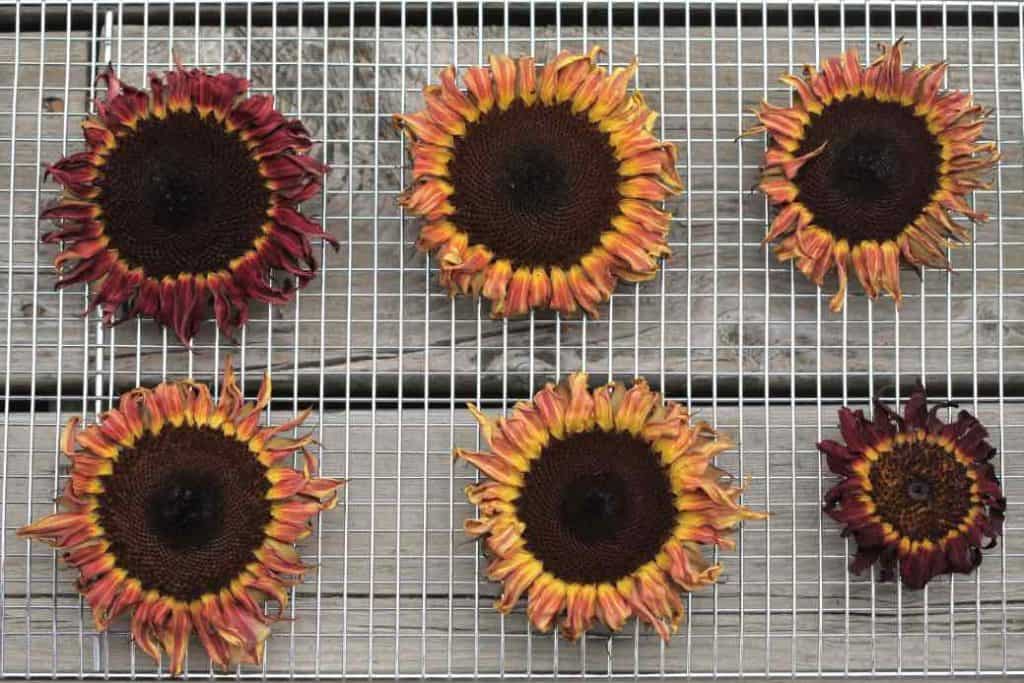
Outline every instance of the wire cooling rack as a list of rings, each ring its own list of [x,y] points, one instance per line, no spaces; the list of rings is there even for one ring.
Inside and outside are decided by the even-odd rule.
[[[56,451],[60,425],[74,414],[92,419],[128,387],[186,375],[212,381],[227,352],[240,362],[249,388],[269,364],[275,381],[274,420],[312,404],[323,471],[350,480],[341,508],[325,515],[301,550],[319,570],[294,593],[288,621],[277,625],[262,669],[240,668],[240,677],[287,677],[816,676],[978,673],[1024,675],[1024,527],[1014,511],[1024,492],[1024,195],[1022,83],[1024,79],[1023,9],[1015,3],[930,2],[889,4],[673,3],[588,4],[451,3],[223,3],[88,3],[0,4],[0,328],[4,388],[0,504],[0,674],[21,677],[159,676],[162,672],[131,644],[124,622],[98,635],[68,573],[46,548],[16,539],[15,528],[50,511],[64,470]],[[418,226],[394,201],[409,178],[403,143],[390,126],[390,113],[418,109],[421,89],[445,64],[478,64],[492,51],[550,57],[559,49],[596,45],[618,66],[639,55],[636,84],[660,113],[659,133],[678,144],[687,193],[673,204],[672,257],[654,282],[620,287],[599,321],[564,320],[545,313],[510,322],[491,322],[478,302],[450,300],[438,289],[434,264],[411,248]],[[176,61],[243,74],[311,128],[332,171],[323,197],[305,206],[341,241],[341,251],[322,250],[323,274],[287,308],[258,312],[235,346],[206,324],[188,353],[151,322],[133,322],[110,331],[82,315],[87,291],[53,291],[52,249],[39,246],[38,212],[58,195],[41,167],[80,145],[79,120],[89,111],[97,72],[109,62],[130,82]],[[750,480],[746,503],[773,512],[770,521],[745,525],[736,550],[719,554],[727,569],[720,587],[685,598],[690,617],[668,646],[643,627],[591,635],[575,645],[530,630],[521,609],[502,619],[490,608],[497,589],[485,580],[480,550],[460,533],[462,520],[473,513],[460,492],[474,473],[449,457],[453,445],[475,446],[481,439],[463,407],[470,398],[497,413],[547,381],[581,367],[599,378],[641,376],[735,436],[739,448],[722,457],[724,467]],[[951,254],[958,273],[904,274],[905,304],[897,315],[888,299],[872,305],[853,286],[845,313],[830,315],[823,294],[760,247],[767,206],[753,189],[765,140],[733,141],[753,121],[747,110],[763,98],[788,98],[776,76],[854,45],[865,55],[901,35],[912,61],[949,60],[949,81],[994,110],[987,132],[1005,156],[991,190],[975,192],[973,203],[993,215],[970,246]],[[865,407],[869,396],[902,397],[916,377],[925,377],[933,396],[960,401],[991,427],[1010,510],[1005,536],[974,576],[936,579],[921,593],[846,572],[849,549],[818,504],[830,481],[813,444],[836,431],[835,410],[844,403]],[[200,646],[192,646],[189,677],[212,673]]]

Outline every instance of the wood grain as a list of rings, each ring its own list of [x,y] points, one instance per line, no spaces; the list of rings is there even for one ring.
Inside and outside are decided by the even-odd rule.
[[[776,75],[840,48],[835,28],[767,29],[700,26],[630,29],[589,26],[585,42],[605,44],[616,64],[640,54],[639,86],[662,115],[662,134],[677,143],[688,192],[673,204],[672,256],[655,282],[620,288],[600,321],[558,320],[547,314],[510,322],[492,321],[478,303],[441,294],[432,262],[411,248],[419,226],[394,204],[409,171],[389,114],[420,107],[419,89],[446,63],[475,64],[489,51],[555,53],[554,27],[433,26],[429,51],[423,27],[293,28],[205,28],[152,26],[144,44],[141,26],[124,25],[105,44],[84,31],[0,40],[0,84],[0,113],[0,292],[10,293],[10,318],[0,326],[0,348],[9,349],[3,442],[2,672],[47,677],[155,671],[118,624],[109,636],[93,634],[67,571],[57,567],[49,550],[15,539],[15,528],[50,511],[61,472],[55,446],[60,424],[73,413],[92,418],[119,390],[169,376],[213,377],[228,350],[241,357],[249,390],[265,366],[274,369],[276,408],[315,404],[324,473],[350,479],[343,507],[326,515],[303,551],[319,572],[295,592],[295,621],[279,624],[268,649],[267,676],[570,675],[827,673],[885,671],[1024,670],[1024,529],[1011,517],[1001,546],[990,552],[976,577],[936,580],[924,595],[846,575],[848,549],[818,508],[825,480],[813,443],[834,430],[837,396],[862,406],[869,394],[925,374],[937,392],[960,395],[992,429],[1010,505],[1024,495],[1024,246],[1019,238],[1024,212],[1019,28],[975,26],[971,32],[928,27],[908,32],[910,55],[951,61],[950,84],[973,88],[979,101],[996,110],[986,134],[1001,141],[1004,159],[994,190],[975,193],[974,202],[995,217],[975,230],[975,246],[952,253],[957,274],[903,275],[907,301],[897,317],[889,300],[871,306],[854,287],[845,316],[832,316],[825,305],[834,281],[822,293],[761,249],[766,207],[753,188],[764,141],[732,139],[753,121],[746,111],[762,97],[786,100]],[[318,153],[334,166],[323,199],[304,207],[342,241],[340,251],[323,250],[323,274],[287,308],[258,310],[237,344],[218,338],[208,323],[189,354],[148,320],[105,331],[78,315],[88,300],[82,288],[53,293],[52,248],[39,246],[38,211],[56,198],[59,189],[42,177],[42,166],[79,146],[78,122],[88,109],[91,80],[106,47],[128,81],[181,60],[244,73],[318,135]],[[721,554],[726,580],[717,590],[689,597],[690,620],[664,650],[648,630],[593,634],[575,646],[528,631],[522,609],[501,620],[490,607],[496,588],[482,578],[483,559],[460,531],[471,511],[460,491],[474,474],[450,459],[452,445],[473,445],[478,436],[461,404],[468,397],[524,398],[541,382],[584,365],[598,376],[644,374],[675,399],[691,397],[704,416],[736,435],[740,449],[721,458],[723,466],[750,479],[747,501],[774,513],[769,522],[746,526],[738,550]],[[865,46],[890,32],[847,26],[846,43]],[[563,25],[560,47],[582,47],[582,29]],[[206,673],[206,661],[196,646],[191,670]]]
[[[323,252],[323,275],[289,307],[257,311],[242,340],[250,363],[323,374],[328,395],[419,392],[430,382],[432,391],[467,393],[473,390],[462,370],[480,375],[484,393],[495,394],[506,379],[516,391],[529,389],[525,369],[546,375],[584,362],[634,373],[665,369],[673,386],[712,394],[711,383],[729,394],[742,376],[746,391],[814,392],[817,376],[827,392],[837,392],[843,371],[856,388],[866,387],[867,377],[931,374],[998,395],[1000,362],[1003,386],[1020,384],[1024,367],[1024,248],[1012,238],[1024,212],[1021,154],[1021,86],[1009,29],[996,40],[990,28],[977,27],[970,55],[962,39],[947,43],[951,83],[972,83],[979,101],[998,109],[987,133],[1007,141],[997,191],[976,192],[975,203],[998,219],[975,229],[976,246],[952,253],[957,274],[905,275],[906,302],[897,318],[889,300],[871,306],[854,286],[845,317],[831,315],[824,306],[833,282],[822,293],[762,250],[765,202],[754,192],[762,140],[732,141],[752,121],[746,110],[767,92],[776,101],[787,96],[774,76],[815,56],[812,32],[795,35],[790,55],[782,31],[769,30],[769,65],[760,66],[760,43],[738,40],[734,29],[667,27],[662,47],[648,35],[639,35],[640,87],[662,113],[663,135],[677,142],[688,192],[673,204],[672,256],[655,282],[621,288],[599,321],[559,320],[547,313],[511,322],[491,321],[485,307],[463,297],[452,302],[438,289],[434,267],[412,248],[418,221],[401,215],[394,200],[404,183],[403,147],[388,123],[391,111],[420,107],[419,88],[453,57],[451,28],[437,26],[428,60],[424,29],[360,28],[304,29],[300,46],[296,29],[279,26],[273,44],[260,26],[247,42],[241,29],[229,28],[222,47],[226,66],[249,72],[258,90],[273,86],[282,108],[301,117],[324,143],[317,149],[333,166],[324,200],[307,205],[342,243],[339,252]],[[60,154],[65,124],[69,150],[79,145],[76,125],[84,110],[91,72],[87,64],[66,69],[59,57],[46,66],[44,89],[37,89],[38,73],[25,66],[17,101],[17,147],[13,228],[14,251],[0,253],[0,264],[12,258],[13,317],[7,330],[14,351],[9,376],[17,392],[54,393],[59,355],[65,392],[80,388],[80,368],[99,340],[95,325],[78,319],[86,297],[79,287],[60,295],[51,292],[53,247],[34,247],[41,229],[32,218],[57,192],[35,169]],[[170,53],[219,68],[221,44],[216,29],[176,27],[174,41],[165,40],[167,27],[152,26],[146,55],[138,26],[125,26],[112,50],[128,80],[139,80],[145,68],[165,68]],[[105,360],[150,382],[189,353],[147,320],[102,333]],[[459,30],[458,59],[462,65],[504,45],[503,31],[487,26],[481,36],[468,26]],[[65,114],[33,115],[66,77],[74,89]],[[616,63],[634,52],[632,41],[608,41],[603,28],[592,27],[587,41],[607,45]],[[923,60],[942,57],[941,32],[922,28],[920,46]],[[232,347],[207,324],[195,342],[199,361],[215,346]],[[539,57],[551,52],[552,28],[539,26],[532,37]],[[512,52],[528,49],[529,31],[515,26],[508,32]],[[838,45],[833,29],[822,29],[818,45],[823,54]],[[565,27],[562,46],[581,46],[579,29]],[[75,62],[83,58],[86,41],[73,43]],[[10,124],[10,115],[0,111],[0,130]],[[114,374],[117,390],[131,385]],[[1001,68],[991,66],[998,46]],[[40,134],[53,142],[32,142]]]
[[[317,534],[301,546],[305,558],[319,568],[296,592],[294,623],[280,624],[270,647],[269,671],[292,665],[296,673],[311,673],[317,661],[321,675],[369,675],[371,642],[375,673],[447,674],[449,655],[453,673],[503,670],[515,675],[551,672],[557,661],[561,671],[659,672],[662,653],[656,637],[646,628],[607,637],[599,632],[589,636],[585,655],[580,645],[556,644],[550,635],[528,633],[522,608],[502,620],[490,606],[498,591],[483,576],[484,558],[461,531],[462,521],[473,514],[460,489],[474,478],[471,468],[450,459],[452,445],[473,446],[478,436],[467,411],[429,410],[326,411],[314,417],[324,474],[348,478],[344,504],[320,517]],[[820,514],[820,496],[831,480],[813,446],[819,423],[827,424],[824,435],[834,435],[833,415],[819,417],[815,408],[747,405],[740,411],[719,407],[714,421],[738,438],[739,448],[722,456],[718,464],[749,479],[746,503],[773,512],[769,522],[745,524],[738,549],[719,554],[726,571],[719,588],[689,596],[690,622],[664,652],[665,671],[712,672],[781,670],[866,671],[873,659],[881,670],[895,666],[901,634],[904,668],[933,668],[973,666],[975,652],[985,668],[1024,668],[1019,642],[1024,638],[1024,529],[1011,518],[999,548],[988,552],[977,576],[935,579],[925,595],[847,574],[847,549],[834,524]],[[33,421],[12,416],[6,471],[5,662],[16,669],[27,651],[25,632],[31,633],[31,664],[38,673],[51,671],[53,637],[79,644],[58,651],[57,671],[68,672],[84,656],[89,673],[125,668],[131,648],[122,622],[107,639],[95,635],[73,589],[73,574],[56,565],[48,548],[15,539],[14,528],[53,509],[56,424],[49,413]],[[1000,461],[1005,493],[1012,502],[1024,494],[1024,407],[1007,405],[992,438],[1004,448]],[[999,406],[983,403],[978,414],[991,424]],[[135,662],[139,671],[151,670],[142,657]],[[321,651],[313,653],[318,632]],[[291,414],[273,414],[275,422]]]

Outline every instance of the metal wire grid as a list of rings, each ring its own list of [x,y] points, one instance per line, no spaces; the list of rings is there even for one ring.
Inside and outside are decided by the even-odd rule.
[[[225,353],[233,352],[251,381],[269,364],[275,380],[274,420],[313,403],[324,472],[350,479],[341,511],[324,515],[302,551],[319,571],[293,594],[289,622],[277,626],[262,670],[239,669],[241,677],[743,676],[1024,673],[1020,608],[1024,558],[1012,512],[1003,541],[973,577],[937,580],[921,594],[847,574],[848,547],[819,513],[823,466],[812,444],[834,431],[836,405],[897,393],[909,378],[925,374],[935,394],[962,401],[992,427],[1003,484],[1012,505],[1021,487],[1024,254],[1018,231],[1024,218],[1021,86],[1024,79],[1023,11],[1018,5],[874,4],[866,15],[801,4],[630,4],[625,7],[506,4],[353,5],[325,10],[321,3],[219,3],[152,5],[97,3],[6,6],[0,17],[0,216],[9,231],[0,258],[5,320],[0,336],[5,362],[0,503],[0,675],[33,677],[156,676],[161,672],[136,652],[122,625],[97,635],[68,575],[46,550],[15,539],[14,528],[51,510],[62,472],[56,446],[60,425],[72,414],[92,419],[128,386],[188,375],[213,379]],[[307,206],[342,242],[340,253],[322,250],[323,275],[288,308],[257,315],[235,347],[206,326],[189,353],[147,321],[108,330],[78,315],[88,298],[84,291],[51,292],[50,250],[38,247],[37,212],[57,195],[39,168],[80,144],[77,123],[88,110],[97,71],[110,61],[131,81],[175,59],[244,74],[312,129],[333,172],[323,197]],[[492,50],[550,57],[558,48],[602,44],[615,65],[638,53],[643,65],[636,82],[661,113],[660,135],[677,143],[688,194],[674,205],[673,258],[655,282],[619,290],[601,321],[571,321],[540,314],[520,322],[493,322],[476,302],[446,300],[430,262],[409,248],[418,226],[393,204],[407,178],[403,144],[387,123],[389,113],[419,107],[419,90],[444,65],[478,63]],[[484,579],[480,551],[461,536],[461,521],[472,513],[459,491],[474,475],[449,459],[452,446],[480,443],[462,405],[471,398],[498,412],[549,379],[581,367],[600,377],[641,375],[736,436],[740,446],[722,464],[751,481],[746,502],[773,511],[772,520],[744,528],[736,551],[722,552],[727,581],[715,590],[687,597],[690,618],[668,647],[639,627],[570,644],[530,631],[521,611],[502,619],[489,607],[496,588]],[[917,61],[950,60],[950,81],[996,109],[989,130],[1005,154],[992,191],[975,193],[975,204],[994,215],[971,247],[952,254],[960,276],[930,272],[911,284],[901,313],[851,294],[845,314],[830,316],[820,293],[760,248],[767,207],[752,188],[764,141],[732,142],[751,121],[746,109],[762,97],[784,98],[775,75],[852,45],[871,54],[873,43],[905,35]],[[190,677],[211,672],[198,645],[190,655]]]

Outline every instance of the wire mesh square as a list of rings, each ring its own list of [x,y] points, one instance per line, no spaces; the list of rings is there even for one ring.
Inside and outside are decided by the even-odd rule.
[[[340,510],[324,515],[300,551],[318,571],[294,592],[288,621],[276,625],[262,668],[241,667],[235,675],[258,678],[440,678],[880,676],[943,674],[1024,675],[1024,531],[1011,506],[1024,491],[1024,108],[1024,10],[1016,3],[901,2],[893,3],[668,2],[590,3],[224,2],[57,3],[0,5],[0,265],[4,382],[0,477],[0,675],[7,677],[154,677],[166,674],[132,644],[123,621],[101,635],[54,554],[13,534],[26,521],[51,512],[66,468],[56,453],[60,426],[74,414],[91,421],[125,389],[170,378],[214,379],[226,353],[235,354],[250,393],[265,367],[273,371],[275,420],[312,405],[323,473],[349,479]],[[480,301],[450,298],[438,287],[436,264],[412,247],[420,224],[400,211],[395,199],[410,178],[405,144],[389,123],[391,113],[415,110],[442,66],[478,64],[492,51],[549,58],[560,49],[603,45],[607,65],[641,61],[635,84],[659,113],[658,134],[677,144],[686,193],[672,204],[671,256],[654,282],[620,287],[599,320],[566,319],[545,312],[514,321],[492,321]],[[257,310],[235,345],[206,323],[189,351],[149,320],[105,330],[96,316],[81,317],[89,292],[53,289],[52,248],[40,246],[38,213],[59,195],[41,168],[80,145],[79,121],[91,110],[97,74],[110,62],[129,83],[176,62],[241,74],[314,132],[318,154],[333,167],[322,197],[303,206],[342,242],[340,250],[320,249],[321,276],[287,308]],[[718,553],[727,570],[721,586],[685,597],[689,618],[669,645],[634,624],[614,635],[597,631],[574,644],[530,629],[521,608],[503,618],[490,607],[498,591],[485,577],[481,550],[462,535],[461,522],[474,512],[460,491],[475,475],[450,457],[453,445],[476,446],[481,438],[463,405],[470,399],[497,413],[550,380],[580,368],[601,379],[645,376],[655,387],[735,436],[738,447],[722,457],[722,466],[750,480],[744,501],[773,515],[740,531],[736,550]],[[764,139],[734,139],[754,121],[748,110],[760,100],[789,97],[776,76],[855,45],[864,56],[903,35],[911,62],[948,61],[948,80],[994,110],[986,133],[1004,153],[991,189],[974,192],[973,203],[993,219],[975,228],[973,244],[950,253],[956,273],[905,274],[902,309],[852,293],[843,314],[829,314],[824,294],[761,246],[768,209],[755,187]],[[932,395],[958,401],[990,426],[1011,513],[1000,545],[971,577],[941,578],[917,593],[848,573],[849,546],[819,508],[830,479],[814,444],[835,432],[837,406],[904,397],[917,377],[926,379]],[[191,678],[213,673],[196,643],[187,666]]]

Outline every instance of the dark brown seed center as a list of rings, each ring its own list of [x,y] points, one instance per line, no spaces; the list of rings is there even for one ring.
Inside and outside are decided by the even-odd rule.
[[[866,240],[885,240],[894,238],[920,215],[938,186],[941,148],[922,118],[915,115],[912,109],[896,103],[856,97],[832,103],[819,114],[812,115],[797,154],[806,154],[825,144],[823,151],[804,165],[796,177],[799,193],[797,199],[814,214],[814,223],[853,244]]]
[[[611,582],[628,575],[655,557],[674,530],[676,514],[668,474],[647,443],[628,434],[592,432],[553,441],[547,446],[526,475],[522,493],[516,502],[518,516],[525,524],[524,536],[527,547],[543,564],[546,569],[564,581],[586,583]]]
[[[153,491],[146,502],[148,527],[156,533],[164,543],[173,548],[182,549],[202,547],[222,531],[224,510],[223,492],[219,486],[190,472],[178,472],[173,474]]]
[[[882,519],[893,525],[901,535],[914,540],[939,540],[963,521],[973,506],[971,499],[971,482],[966,468],[952,455],[937,445],[917,442],[895,446],[891,452],[882,454],[872,467],[869,476],[872,487],[870,494]]]
[[[586,475],[571,483],[565,490],[562,507],[562,521],[571,534],[584,543],[593,543],[599,541],[613,539],[626,515],[627,494],[623,480],[614,473]]]
[[[503,113],[496,108],[471,125],[464,136],[456,139],[454,157],[449,166],[455,192],[451,200],[456,209],[454,222],[469,234],[470,244],[485,244],[499,258],[511,259],[514,266],[572,265],[599,243],[601,233],[611,228],[611,220],[618,212],[620,175],[608,135],[589,122],[585,115],[574,115],[568,103],[551,107],[538,103],[528,108],[518,101]]]
[[[255,559],[253,552],[264,542],[264,527],[270,520],[270,503],[264,498],[269,488],[264,469],[245,444],[208,428],[166,427],[157,436],[146,435],[119,456],[111,474],[103,479],[104,492],[100,497],[99,518],[118,565],[140,581],[144,587],[186,601],[222,589]]]
[[[114,249],[133,267],[141,266],[150,277],[176,276],[180,273],[205,273],[226,269],[231,261],[251,250],[266,220],[271,196],[257,165],[242,139],[211,119],[202,119],[195,112],[171,114],[165,119],[142,119],[134,132],[121,136],[102,168],[99,200],[106,232]]]

